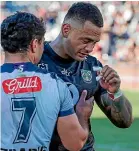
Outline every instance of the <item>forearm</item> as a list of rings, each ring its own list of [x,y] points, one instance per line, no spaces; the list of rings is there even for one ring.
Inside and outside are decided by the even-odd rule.
[[[87,125],[89,125],[87,116],[86,118],[82,116],[80,114],[79,115],[77,111],[76,114],[78,118],[78,120],[86,135],[88,136],[89,132],[89,126]]]
[[[98,90],[95,95],[97,99],[96,98],[96,102],[98,105],[107,116],[115,125],[116,126],[122,128],[126,128],[130,126],[132,122],[132,109],[131,105],[128,100],[119,89],[120,89],[120,87],[121,81],[119,76],[116,71],[107,65],[105,65],[101,70],[100,75],[101,79],[99,81],[100,86],[102,86]],[[101,91],[100,93],[101,88],[107,90],[107,93],[103,94],[100,96]]]
[[[127,98],[123,95],[119,98],[118,98],[114,101],[112,103],[111,111],[111,115],[112,119],[114,119],[119,127],[124,128],[126,128],[130,126],[132,122],[132,107]]]
[[[79,122],[79,121],[76,115],[75,114],[71,114],[73,115],[63,117],[59,117],[58,120],[57,125],[57,129],[61,140],[65,148],[69,149],[67,150],[77,151],[81,150],[81,149],[84,145],[88,136],[88,131],[86,134],[86,132],[83,128]]]
[[[87,140],[89,133],[88,122],[83,118],[85,117],[79,116],[78,115],[78,120],[80,124],[80,126],[76,131],[74,128],[74,131],[75,137],[71,139],[75,140],[73,141],[77,143],[75,144],[80,144],[78,147],[77,151],[81,150],[81,147],[82,149]],[[71,150],[73,150],[72,148]]]
[[[92,97],[87,100],[85,100],[87,95],[87,91],[85,89],[82,93],[78,103],[77,102],[76,109],[76,114],[78,118],[78,120],[81,126],[84,131],[86,136],[87,136],[85,140],[86,141],[88,137],[89,133],[89,119],[92,113],[94,102],[94,97]]]
[[[108,117],[114,124],[116,126],[122,128],[126,128],[130,126],[132,122],[132,107],[130,103],[127,98],[123,95],[118,98],[114,100],[112,100],[109,96],[107,92],[105,95],[104,93],[101,97],[102,106],[104,107],[103,110],[104,112]]]

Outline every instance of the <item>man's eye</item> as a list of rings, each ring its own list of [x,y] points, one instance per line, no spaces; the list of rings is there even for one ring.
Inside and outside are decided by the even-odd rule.
[[[98,41],[94,41],[93,44],[95,45],[97,42]]]
[[[89,40],[83,40],[84,45],[85,44],[89,42]]]

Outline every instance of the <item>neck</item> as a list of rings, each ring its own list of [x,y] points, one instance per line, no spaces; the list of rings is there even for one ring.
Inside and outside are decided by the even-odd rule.
[[[56,54],[65,59],[69,59],[68,58],[65,52],[66,52],[64,48],[63,42],[63,38],[61,34],[61,32],[56,39],[50,43],[51,48],[55,51]]]
[[[19,63],[26,62],[30,62],[30,60],[27,56],[27,53],[17,53],[13,54],[11,53],[5,52],[5,61],[3,62],[8,63]]]

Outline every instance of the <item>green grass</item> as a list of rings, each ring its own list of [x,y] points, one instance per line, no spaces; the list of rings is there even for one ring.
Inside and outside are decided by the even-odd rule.
[[[92,116],[91,125],[92,123],[92,130],[95,136],[95,147],[96,151],[139,151],[139,92],[125,91],[125,94],[130,101],[132,105],[133,109],[133,113],[134,121],[130,128],[126,129],[122,129],[118,128],[113,125],[96,105],[95,106]]]

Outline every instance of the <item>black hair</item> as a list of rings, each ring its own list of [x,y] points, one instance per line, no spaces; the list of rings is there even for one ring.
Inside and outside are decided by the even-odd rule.
[[[101,13],[97,6],[94,5],[90,3],[82,2],[79,2],[75,3],[71,6],[66,15],[64,21],[71,19],[79,21],[82,25],[83,24],[87,21],[91,21],[94,24],[99,27],[103,27],[103,18]]]
[[[1,44],[4,50],[4,51],[8,51],[10,53],[14,53],[21,52],[19,53],[25,52],[27,51],[30,44],[32,40],[36,38],[39,41],[41,41],[45,33],[45,29],[44,24],[41,20],[32,14],[31,13],[21,12],[17,12],[13,15],[11,15],[5,19],[3,21],[1,25]]]

